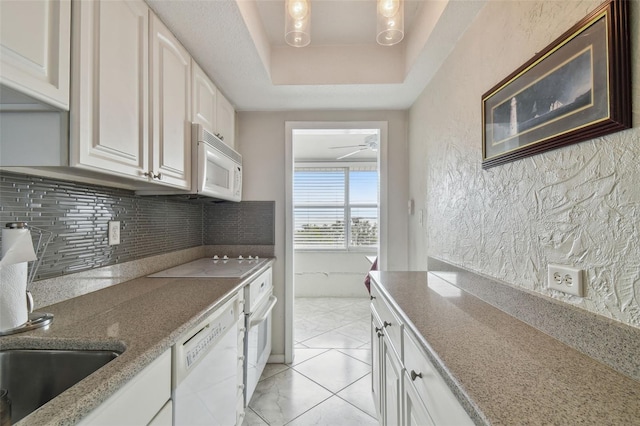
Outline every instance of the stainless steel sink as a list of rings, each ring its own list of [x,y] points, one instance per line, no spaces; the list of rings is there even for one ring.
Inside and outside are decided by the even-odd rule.
[[[112,351],[71,350],[0,350],[0,389],[6,389],[11,403],[11,422],[15,423],[81,380],[91,374],[117,357],[120,353]]]

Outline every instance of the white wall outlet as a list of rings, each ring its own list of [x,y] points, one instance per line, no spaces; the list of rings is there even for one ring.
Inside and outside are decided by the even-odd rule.
[[[581,297],[584,295],[583,282],[583,272],[582,270],[561,265],[549,264],[548,267],[548,286],[553,289]]]
[[[109,221],[108,226],[108,245],[116,245],[120,244],[120,222],[118,221]]]

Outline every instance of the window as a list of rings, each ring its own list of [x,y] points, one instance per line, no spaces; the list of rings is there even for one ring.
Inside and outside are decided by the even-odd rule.
[[[375,166],[353,166],[351,167],[296,167],[294,174],[294,187],[293,194],[295,230],[294,243],[296,249],[321,249],[325,250],[370,249],[378,248],[378,174]]]

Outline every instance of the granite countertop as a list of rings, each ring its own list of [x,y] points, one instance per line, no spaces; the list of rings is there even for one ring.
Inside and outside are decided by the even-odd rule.
[[[423,272],[371,272],[372,281],[395,308],[467,411],[477,424],[507,425],[520,424],[582,424],[597,425],[611,424],[640,425],[640,383],[585,355],[492,306],[431,273]]]
[[[0,338],[0,349],[103,349],[123,352],[117,358],[21,420],[16,424],[41,425],[69,425],[77,423],[154,360],[172,346],[179,337],[203,320],[218,307],[234,296],[238,290],[274,262],[269,259],[252,274],[242,279],[232,278],[139,278],[39,309],[54,314],[54,321],[47,330],[42,329]]]

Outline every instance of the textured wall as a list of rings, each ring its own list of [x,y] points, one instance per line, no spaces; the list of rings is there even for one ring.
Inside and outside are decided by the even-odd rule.
[[[598,5],[600,1],[490,1],[480,13],[410,111],[411,195],[426,215],[426,225],[421,228],[415,216],[410,223],[410,265],[414,269],[424,268],[427,254],[516,285],[539,292],[640,328],[640,96],[639,1],[633,0],[631,5],[634,124],[633,129],[567,147],[483,171],[481,167],[481,129],[480,100],[483,93],[543,48]],[[571,264],[586,271],[586,298],[575,298],[545,289],[547,263]]]

